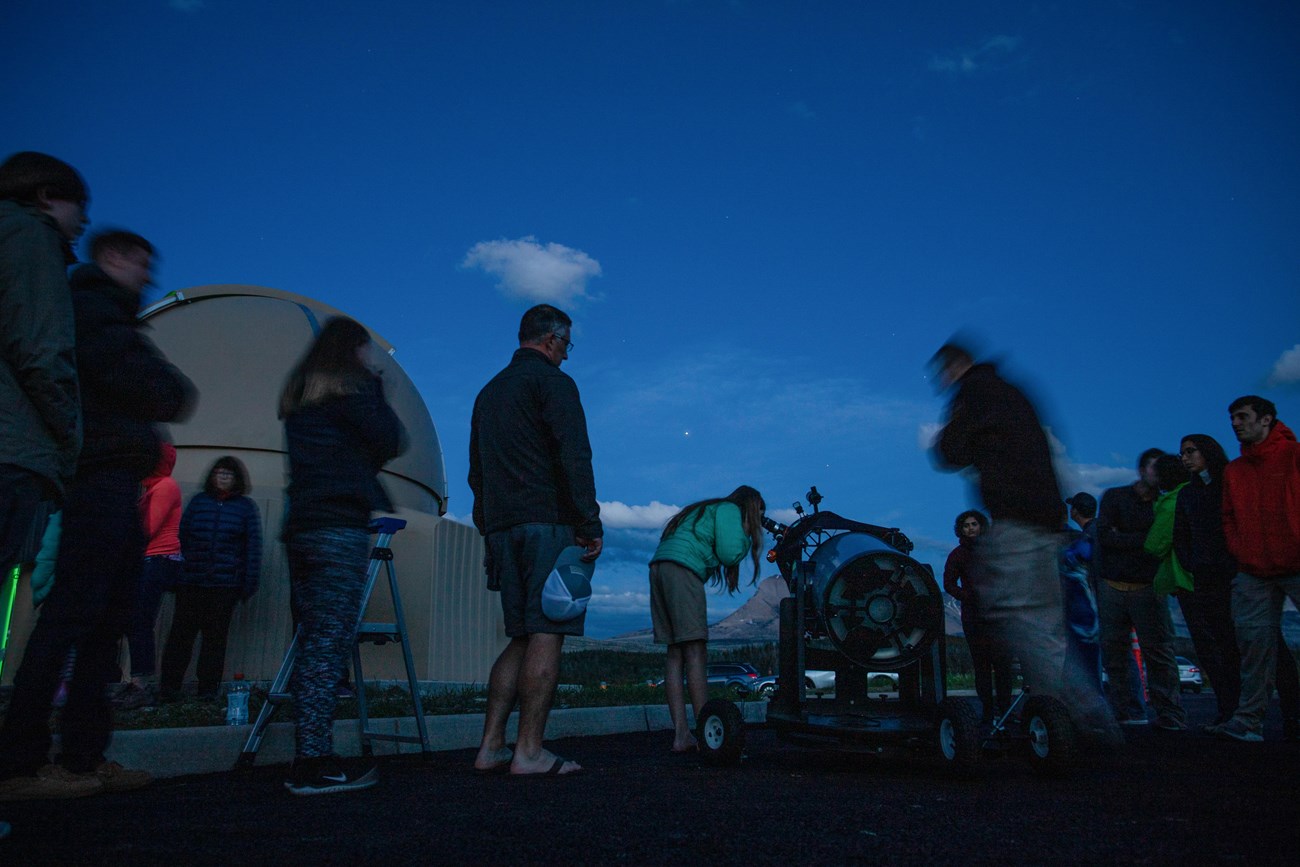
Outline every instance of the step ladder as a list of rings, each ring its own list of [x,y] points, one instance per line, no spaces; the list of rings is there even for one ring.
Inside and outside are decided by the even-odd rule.
[[[407,525],[405,520],[387,517],[371,521],[370,532],[378,536],[370,558],[359,617],[356,643],[353,648],[353,672],[357,693],[359,737],[362,755],[373,756],[373,741],[383,741],[420,744],[423,758],[429,760],[432,754],[394,566],[391,545],[393,535]],[[392,642],[401,644],[418,735],[403,735],[370,730],[360,645],[367,642],[382,645]],[[235,765],[236,770],[252,767],[266,730],[279,707],[292,702],[288,684],[299,650],[301,625],[295,633],[262,707]],[[364,617],[382,565],[385,567],[392,601],[394,622],[388,623],[365,622]]]

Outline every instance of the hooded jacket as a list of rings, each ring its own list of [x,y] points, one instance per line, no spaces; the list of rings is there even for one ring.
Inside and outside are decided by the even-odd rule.
[[[158,465],[160,441],[153,424],[177,420],[188,411],[196,394],[192,383],[162,355],[142,332],[144,327],[137,318],[138,294],[118,285],[95,264],[78,266],[70,279],[76,327],[76,354],[85,427],[84,441],[77,467],[79,474],[107,470],[127,470],[141,480]]]
[[[650,562],[671,561],[689,569],[703,582],[723,568],[737,565],[752,551],[753,541],[745,531],[740,508],[732,502],[720,502],[701,507],[696,515],[687,515],[679,524],[672,535],[660,542]]]
[[[8,200],[0,201],[0,441],[0,464],[16,465],[44,479],[53,492],[60,492],[74,473],[82,439],[82,423],[76,364],[73,310],[66,271],[65,244],[53,219],[32,207]]]
[[[934,449],[940,468],[956,470],[972,465],[978,472],[981,499],[994,521],[1009,519],[1051,530],[1061,530],[1065,519],[1065,509],[1053,467],[1047,438],[1034,406],[1020,390],[998,376],[992,364],[982,363],[972,367],[960,378],[948,412],[948,418]]]
[[[160,460],[153,472],[142,481],[143,490],[139,502],[142,524],[147,541],[145,556],[175,555],[181,552],[179,537],[179,525],[181,517],[181,493],[178,485],[171,475],[176,461],[176,450],[171,443],[163,442],[160,447]]]
[[[1275,421],[1263,442],[1242,445],[1242,454],[1225,468],[1223,483],[1223,529],[1228,548],[1238,561],[1240,570],[1255,577],[1266,578],[1300,574],[1300,445],[1291,429],[1279,421]]]

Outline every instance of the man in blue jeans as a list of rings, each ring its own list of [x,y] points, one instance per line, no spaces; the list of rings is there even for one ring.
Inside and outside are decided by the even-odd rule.
[[[555,756],[543,747],[543,734],[556,689],[560,655],[565,635],[582,635],[586,615],[562,623],[548,619],[541,609],[541,588],[562,550],[576,543],[587,550],[582,559],[591,563],[601,554],[603,532],[597,504],[585,418],[576,384],[559,369],[571,348],[571,318],[554,306],[542,304],[525,312],[518,333],[519,345],[510,363],[485,386],[475,401],[471,426],[469,483],[474,495],[473,520],[486,541],[488,589],[500,591],[506,633],[510,640],[491,670],[483,739],[474,765],[479,771],[506,770],[514,774],[567,774],[581,771],[581,765]],[[520,709],[517,744],[513,753],[505,744],[506,723],[517,699]]]

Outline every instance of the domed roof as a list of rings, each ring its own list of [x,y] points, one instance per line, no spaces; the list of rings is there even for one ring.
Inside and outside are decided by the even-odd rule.
[[[200,394],[195,414],[186,423],[172,426],[178,446],[285,452],[283,425],[277,414],[280,391],[289,372],[329,317],[349,315],[311,298],[272,288],[242,285],[209,285],[180,290],[141,312],[157,345],[194,383]],[[393,347],[371,329],[371,338],[383,352],[380,364],[387,398],[406,428],[411,442],[407,452],[387,465],[383,475],[396,476],[416,486],[389,486],[398,505],[440,515],[445,513],[447,488],[443,455],[434,424],[424,402],[408,375],[393,358]]]

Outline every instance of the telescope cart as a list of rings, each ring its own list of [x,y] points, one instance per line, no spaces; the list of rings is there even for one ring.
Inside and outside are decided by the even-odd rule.
[[[784,741],[875,754],[894,749],[937,754],[958,774],[972,774],[984,753],[1010,753],[1027,745],[1030,762],[1039,771],[1060,772],[1072,763],[1077,737],[1063,704],[1051,697],[1020,694],[1009,711],[986,728],[974,706],[968,699],[946,695],[946,636],[942,596],[931,567],[909,556],[914,544],[900,530],[853,521],[817,508],[822,498],[814,486],[807,494],[811,515],[795,502],[798,519],[788,527],[766,519],[765,527],[777,540],[767,559],[777,565],[792,594],[781,601],[779,612],[778,686],[767,707],[767,722]],[[718,698],[705,704],[696,726],[704,761],[719,765],[738,764],[744,748],[743,718],[737,705]],[[815,695],[805,685],[807,670],[834,670],[834,696]],[[897,694],[867,695],[870,672],[895,672],[898,676]]]

